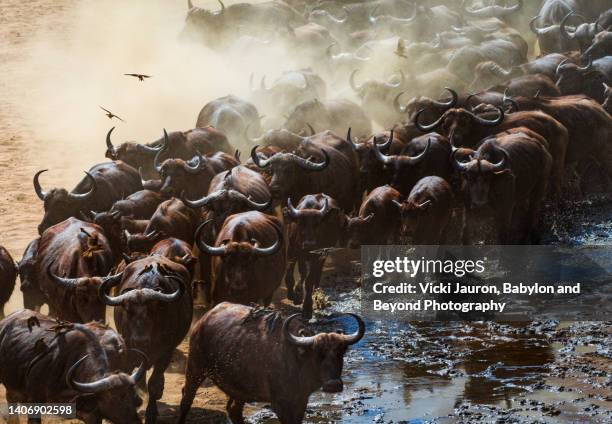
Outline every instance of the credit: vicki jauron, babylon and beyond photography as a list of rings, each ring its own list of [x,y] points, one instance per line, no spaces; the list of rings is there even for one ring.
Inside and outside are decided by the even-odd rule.
[[[612,227],[612,1],[608,0],[263,0],[0,0],[0,419],[10,423],[105,423],[612,423],[612,332],[610,324]],[[545,258],[568,258],[580,248],[581,265],[573,261],[556,274],[573,294],[551,304],[543,291],[527,303],[507,295],[509,313],[537,304],[518,320],[504,320],[502,315],[445,311],[425,319],[401,316],[393,309],[369,310],[370,260],[428,260],[426,246],[442,251],[455,263],[469,252],[483,271],[466,271],[483,288],[493,265],[512,270],[502,278],[527,278],[552,264]],[[384,262],[376,262],[383,283],[407,287],[379,305],[413,301],[408,273],[388,277]],[[435,304],[480,298],[436,292]],[[435,274],[449,291],[458,276]],[[502,305],[491,288],[487,305]],[[513,281],[526,284],[555,281]]]

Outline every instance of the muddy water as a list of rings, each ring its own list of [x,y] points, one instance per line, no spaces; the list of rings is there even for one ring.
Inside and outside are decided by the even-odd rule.
[[[318,392],[312,396],[307,413],[308,422],[342,421],[348,423],[497,422],[511,421],[516,422],[612,422],[612,331],[610,323],[535,322],[516,326],[493,323],[409,323],[389,321],[366,321],[368,331],[364,339],[347,353],[343,375],[345,390],[337,396]],[[544,224],[546,242],[580,245],[612,244],[612,208],[608,199],[595,198],[573,204],[562,212],[551,214]],[[354,331],[354,322],[340,313],[360,310],[358,277],[345,277],[333,267],[326,270],[323,286],[331,304],[316,320],[314,326],[327,331],[337,330]],[[255,423],[276,422],[273,414],[264,406],[248,418]]]

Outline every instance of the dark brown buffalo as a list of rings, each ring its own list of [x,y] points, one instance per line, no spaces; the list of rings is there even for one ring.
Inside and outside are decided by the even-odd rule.
[[[10,254],[3,246],[0,246],[0,318],[4,318],[4,311],[3,313],[4,306],[10,298],[14,288],[18,272],[18,268]]]
[[[190,277],[188,270],[183,266],[165,257],[154,255],[129,263],[122,273],[108,279],[99,289],[100,298],[108,305],[114,307],[114,319],[119,333],[123,336],[128,347],[140,350],[146,354],[153,369],[148,381],[148,393],[149,399],[146,411],[146,423],[154,423],[158,417],[157,402],[162,396],[164,387],[164,373],[170,362],[174,350],[187,334],[192,319],[192,297],[189,285]],[[107,294],[107,290],[116,285],[119,295],[114,297]]]
[[[257,211],[251,211],[230,215],[218,233],[214,246],[210,246],[202,239],[201,231],[206,222],[198,230],[197,243],[202,254],[211,256],[211,275],[210,300],[213,305],[226,301],[246,304],[257,301],[267,306],[271,302],[272,296],[282,281],[283,273],[278,271],[286,269],[286,247],[283,241],[282,224],[277,218]],[[200,260],[207,260],[205,256]]]
[[[358,342],[365,335],[365,324],[357,315],[349,314],[357,321],[358,329],[354,333],[346,335],[335,332],[312,334],[303,324],[295,321],[296,314],[283,320],[278,312],[262,311],[251,307],[223,302],[206,314],[195,324],[190,337],[190,346],[179,423],[184,423],[198,389],[204,379],[209,378],[228,396],[227,411],[229,419],[234,423],[243,423],[243,408],[246,401],[268,402],[282,424],[297,424],[302,422],[310,394],[317,390],[333,393],[343,391],[342,377],[343,357],[348,347]]]
[[[324,192],[335,198],[340,206],[347,212],[352,211],[359,202],[358,160],[351,143],[346,140],[326,131],[303,140],[294,153],[278,153],[266,159],[259,158],[256,153],[257,145],[252,149],[251,156],[253,161],[259,168],[269,168],[271,175],[270,190],[274,198],[284,202],[288,197],[299,198],[309,193],[316,192]],[[312,158],[320,158],[315,162]]]
[[[12,314],[0,322],[0,381],[6,388],[6,400],[10,403],[75,403],[77,418],[87,423],[99,423],[106,419],[114,423],[141,423],[137,410],[141,402],[135,390],[135,385],[144,376],[146,368],[146,357],[138,352],[132,352],[141,357],[142,362],[132,376],[118,370],[128,370],[128,352],[122,339],[115,331],[99,323],[77,324],[56,321],[34,311],[22,310]],[[41,422],[32,416],[29,421]]]
[[[193,256],[191,245],[184,241],[176,238],[166,238],[155,244],[151,249],[149,253],[151,255],[157,255],[165,257],[186,267],[192,278],[195,270],[194,270],[197,258]]]
[[[228,136],[234,144],[239,145],[246,141],[243,137],[246,128],[249,127],[254,131],[261,132],[260,116],[255,105],[247,101],[232,95],[223,97],[218,98],[209,102],[203,107],[198,116],[196,124],[196,128],[210,126],[219,130]]]
[[[90,213],[81,215],[83,220],[97,225],[102,228],[104,234],[108,240],[114,255],[115,264],[122,259],[118,253],[127,251],[126,233],[144,233],[149,223],[149,220],[137,220],[127,217],[121,216],[120,212],[96,212],[90,211]]]
[[[417,137],[406,143],[399,154],[395,155],[386,155],[379,150],[377,142],[373,146],[373,150],[377,158],[389,171],[391,175],[391,185],[402,193],[407,194],[418,180],[425,176],[434,175],[449,179],[452,172],[452,168],[449,159],[451,152],[451,145],[446,137],[435,133],[431,133]]]
[[[377,245],[392,244],[396,243],[399,239],[401,225],[399,210],[394,202],[399,202],[401,198],[401,193],[388,185],[373,189],[363,202],[356,217],[349,218],[347,227],[348,237],[348,247],[355,249],[365,244]]]
[[[245,166],[239,165],[229,170],[219,173],[212,179],[207,196],[197,200],[182,199],[186,205],[193,208],[205,208],[207,220],[213,219],[212,229],[214,229],[213,234],[217,234],[227,217],[234,214],[251,210],[257,210],[263,212],[271,212],[272,198],[267,182],[261,174]]]
[[[370,135],[372,131],[370,119],[366,116],[360,106],[353,102],[345,99],[338,99],[323,101],[318,99],[314,99],[302,103],[298,105],[291,111],[287,117],[283,127],[294,133],[299,133],[309,126],[316,131],[330,130],[333,134],[343,134],[350,126],[353,130],[353,134],[359,137],[366,137]]]
[[[187,160],[195,156],[198,151],[203,154],[215,153],[219,151],[231,154],[236,150],[230,144],[226,136],[220,131],[212,127],[208,126],[182,132],[178,131],[169,133],[167,143],[164,137],[148,144],[141,144],[130,142],[124,143],[117,147],[113,145],[110,137],[114,127],[108,132],[106,140],[107,149],[106,157],[113,160],[120,160],[130,165],[136,169],[140,169],[143,176],[147,178],[153,178],[158,175],[153,166],[153,160],[158,152],[165,147],[163,158],[175,158]]]
[[[21,259],[18,263],[20,286],[22,292],[24,308],[39,311],[43,304],[48,303],[43,293],[40,288],[38,275],[36,269],[36,262],[39,242],[40,238],[36,238],[29,243],[26,248]]]
[[[588,64],[584,66],[579,66],[574,63],[567,63],[563,62],[558,66],[556,74],[556,84],[564,95],[577,95],[582,94],[592,98],[601,103],[605,100],[601,88],[603,83],[612,84],[612,56],[608,56],[594,61],[590,60]]]
[[[351,135],[351,127],[347,134],[347,139],[353,146],[359,158],[359,169],[360,191],[369,192],[375,188],[384,185],[389,181],[391,177],[390,173],[381,162],[377,160],[373,147],[374,139],[379,144],[378,149],[382,152],[394,155],[398,155],[405,144],[394,135],[398,134],[392,130],[376,134],[362,142],[356,142]]]
[[[48,170],[42,170],[36,173],[33,180],[35,192],[44,203],[45,214],[38,228],[39,235],[48,228],[70,217],[80,216],[80,212],[87,212],[91,210],[102,211],[110,209],[115,202],[126,196],[142,189],[142,184],[138,173],[135,169],[121,161],[97,164],[86,172],[87,176],[70,192],[62,188],[54,188],[47,192],[43,191],[39,182],[39,175]]]
[[[41,289],[49,303],[50,311],[60,319],[75,322],[86,322],[94,320],[105,320],[105,306],[97,297],[97,290],[111,270],[114,262],[110,244],[99,226],[74,218],[70,218],[48,229],[40,237],[35,267]]]
[[[471,211],[488,206],[495,220],[497,233],[497,243],[502,244],[524,243],[530,239],[537,242],[534,232],[540,208],[544,198],[552,165],[552,159],[544,144],[522,132],[517,131],[509,133],[501,133],[485,140],[476,151],[471,151],[466,162],[459,159],[459,153],[465,158],[465,149],[456,150],[453,155],[453,164],[461,175],[465,206],[462,230],[462,239],[464,244],[469,244],[470,230],[472,223]]]
[[[285,279],[287,290],[287,297],[296,304],[303,303],[302,312],[304,318],[310,318],[312,314],[312,294],[314,289],[319,287],[323,266],[327,255],[313,251],[345,245],[346,237],[346,229],[348,224],[346,216],[335,199],[325,194],[320,193],[315,195],[307,195],[301,198],[297,206],[293,206],[290,197],[287,202],[287,207],[282,211],[287,222],[288,246],[288,261]],[[293,273],[297,261],[300,274],[300,281],[296,288]]]
[[[184,241],[191,245],[194,241],[194,234],[199,221],[198,213],[184,204],[180,199],[172,198],[161,203],[151,218],[143,233],[139,234],[129,234],[129,232],[125,234],[128,251],[133,251],[148,252],[155,243],[164,238],[173,237]]]
[[[608,27],[608,30],[601,31],[594,37],[593,42],[588,48],[582,55],[582,59],[593,59],[593,60],[610,56],[610,52],[612,51],[612,33]]]
[[[418,113],[415,119],[415,125],[425,132],[437,130],[449,137],[451,144],[455,147],[464,147],[475,148],[481,140],[497,133],[521,127],[525,127],[538,134],[545,139],[545,144],[553,159],[553,166],[551,176],[556,194],[560,195],[569,140],[568,132],[564,125],[546,113],[539,111],[520,111],[506,115],[501,107],[494,107],[497,116],[489,117],[484,117],[462,108],[448,110],[432,124],[424,125],[420,124]]]
[[[531,74],[518,76],[508,80],[500,76],[500,72],[498,69],[498,65],[493,62],[485,62],[479,64],[475,70],[475,80],[479,82],[479,87],[485,87],[490,91],[505,92],[511,95],[533,96],[537,94],[549,97],[556,97],[562,94],[552,78],[546,75],[540,74]]]
[[[117,212],[124,217],[136,219],[150,219],[160,203],[166,199],[160,192],[144,189],[131,194],[124,199],[119,200],[115,202],[109,211],[112,213]]]
[[[451,187],[443,178],[433,176],[423,178],[417,182],[406,199],[402,202],[394,201],[396,207],[401,216],[403,235],[407,237],[411,244],[424,245],[440,245],[445,243],[447,229],[451,215],[451,207],[453,199],[453,193]]]
[[[417,112],[424,109],[427,119],[431,114],[431,119],[436,119],[433,117],[444,113],[445,111],[458,105],[464,105],[468,102],[467,96],[461,96],[453,89],[447,87],[445,88],[452,96],[448,99],[435,100],[426,96],[418,96],[411,99],[404,105],[400,105],[400,99],[404,92],[400,92],[394,99],[394,106],[397,112],[407,117],[407,121],[412,121]],[[469,96],[472,97],[476,97],[479,95]]]
[[[179,158],[172,158],[162,161],[160,160],[166,148],[162,148],[155,157],[154,162],[154,168],[160,174],[162,183],[160,190],[165,196],[177,196],[184,192],[190,198],[197,198],[201,197],[207,193],[209,185],[213,177],[218,173],[233,167],[239,165],[239,160],[235,157],[223,152],[212,153],[204,156],[198,151],[194,157],[187,161]]]
[[[513,99],[520,110],[540,110],[551,116],[561,123],[568,131],[568,137],[569,141],[566,156],[568,162],[594,162],[599,164],[602,170],[607,173],[608,178],[612,178],[612,143],[612,120],[603,107],[594,100],[584,96],[564,96],[556,98],[544,98],[518,97]]]

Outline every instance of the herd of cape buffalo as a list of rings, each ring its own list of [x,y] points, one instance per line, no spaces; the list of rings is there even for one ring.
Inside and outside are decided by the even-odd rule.
[[[238,3],[212,11],[189,4],[181,39],[220,51],[238,46],[250,54],[279,46],[303,56],[304,68],[285,71],[270,84],[251,75],[249,100],[230,95],[209,101],[199,113],[194,130],[166,133],[158,140],[146,144],[113,142],[113,127],[106,136],[106,162],[93,166],[72,190],[44,187],[44,169],[33,175],[34,190],[45,208],[38,232],[16,264],[5,249],[0,249],[0,308],[9,300],[18,275],[25,307],[0,321],[0,377],[8,402],[75,402],[78,417],[86,422],[140,422],[138,387],[147,390],[146,423],[156,422],[165,373],[176,347],[191,332],[179,422],[185,421],[199,386],[208,377],[228,396],[227,413],[233,423],[243,423],[244,402],[268,402],[282,423],[302,423],[310,394],[315,391],[341,392],[343,359],[347,348],[364,337],[365,324],[357,314],[354,333],[312,333],[304,324],[313,314],[313,290],[318,288],[328,248],[357,248],[366,244],[444,244],[453,225],[463,244],[478,243],[472,227],[485,215],[494,223],[494,238],[498,244],[536,243],[543,202],[566,206],[569,187],[583,195],[609,190],[612,179],[612,13],[610,0],[420,0],[324,1],[274,0],[254,4]],[[287,298],[302,310],[300,319],[267,308],[284,278]],[[192,326],[194,300],[211,308]],[[107,306],[113,309],[115,330],[105,323]],[[49,317],[38,311],[46,303]]]

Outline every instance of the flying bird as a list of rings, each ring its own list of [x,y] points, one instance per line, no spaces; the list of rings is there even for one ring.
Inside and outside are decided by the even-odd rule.
[[[126,73],[125,76],[131,76],[139,79],[139,81],[143,82],[145,78],[151,78],[151,76],[149,75],[133,73]]]
[[[101,106],[99,106],[102,110],[106,112],[106,116],[110,119],[116,118],[122,121],[123,122],[125,122],[122,118],[114,114],[108,110]]]

